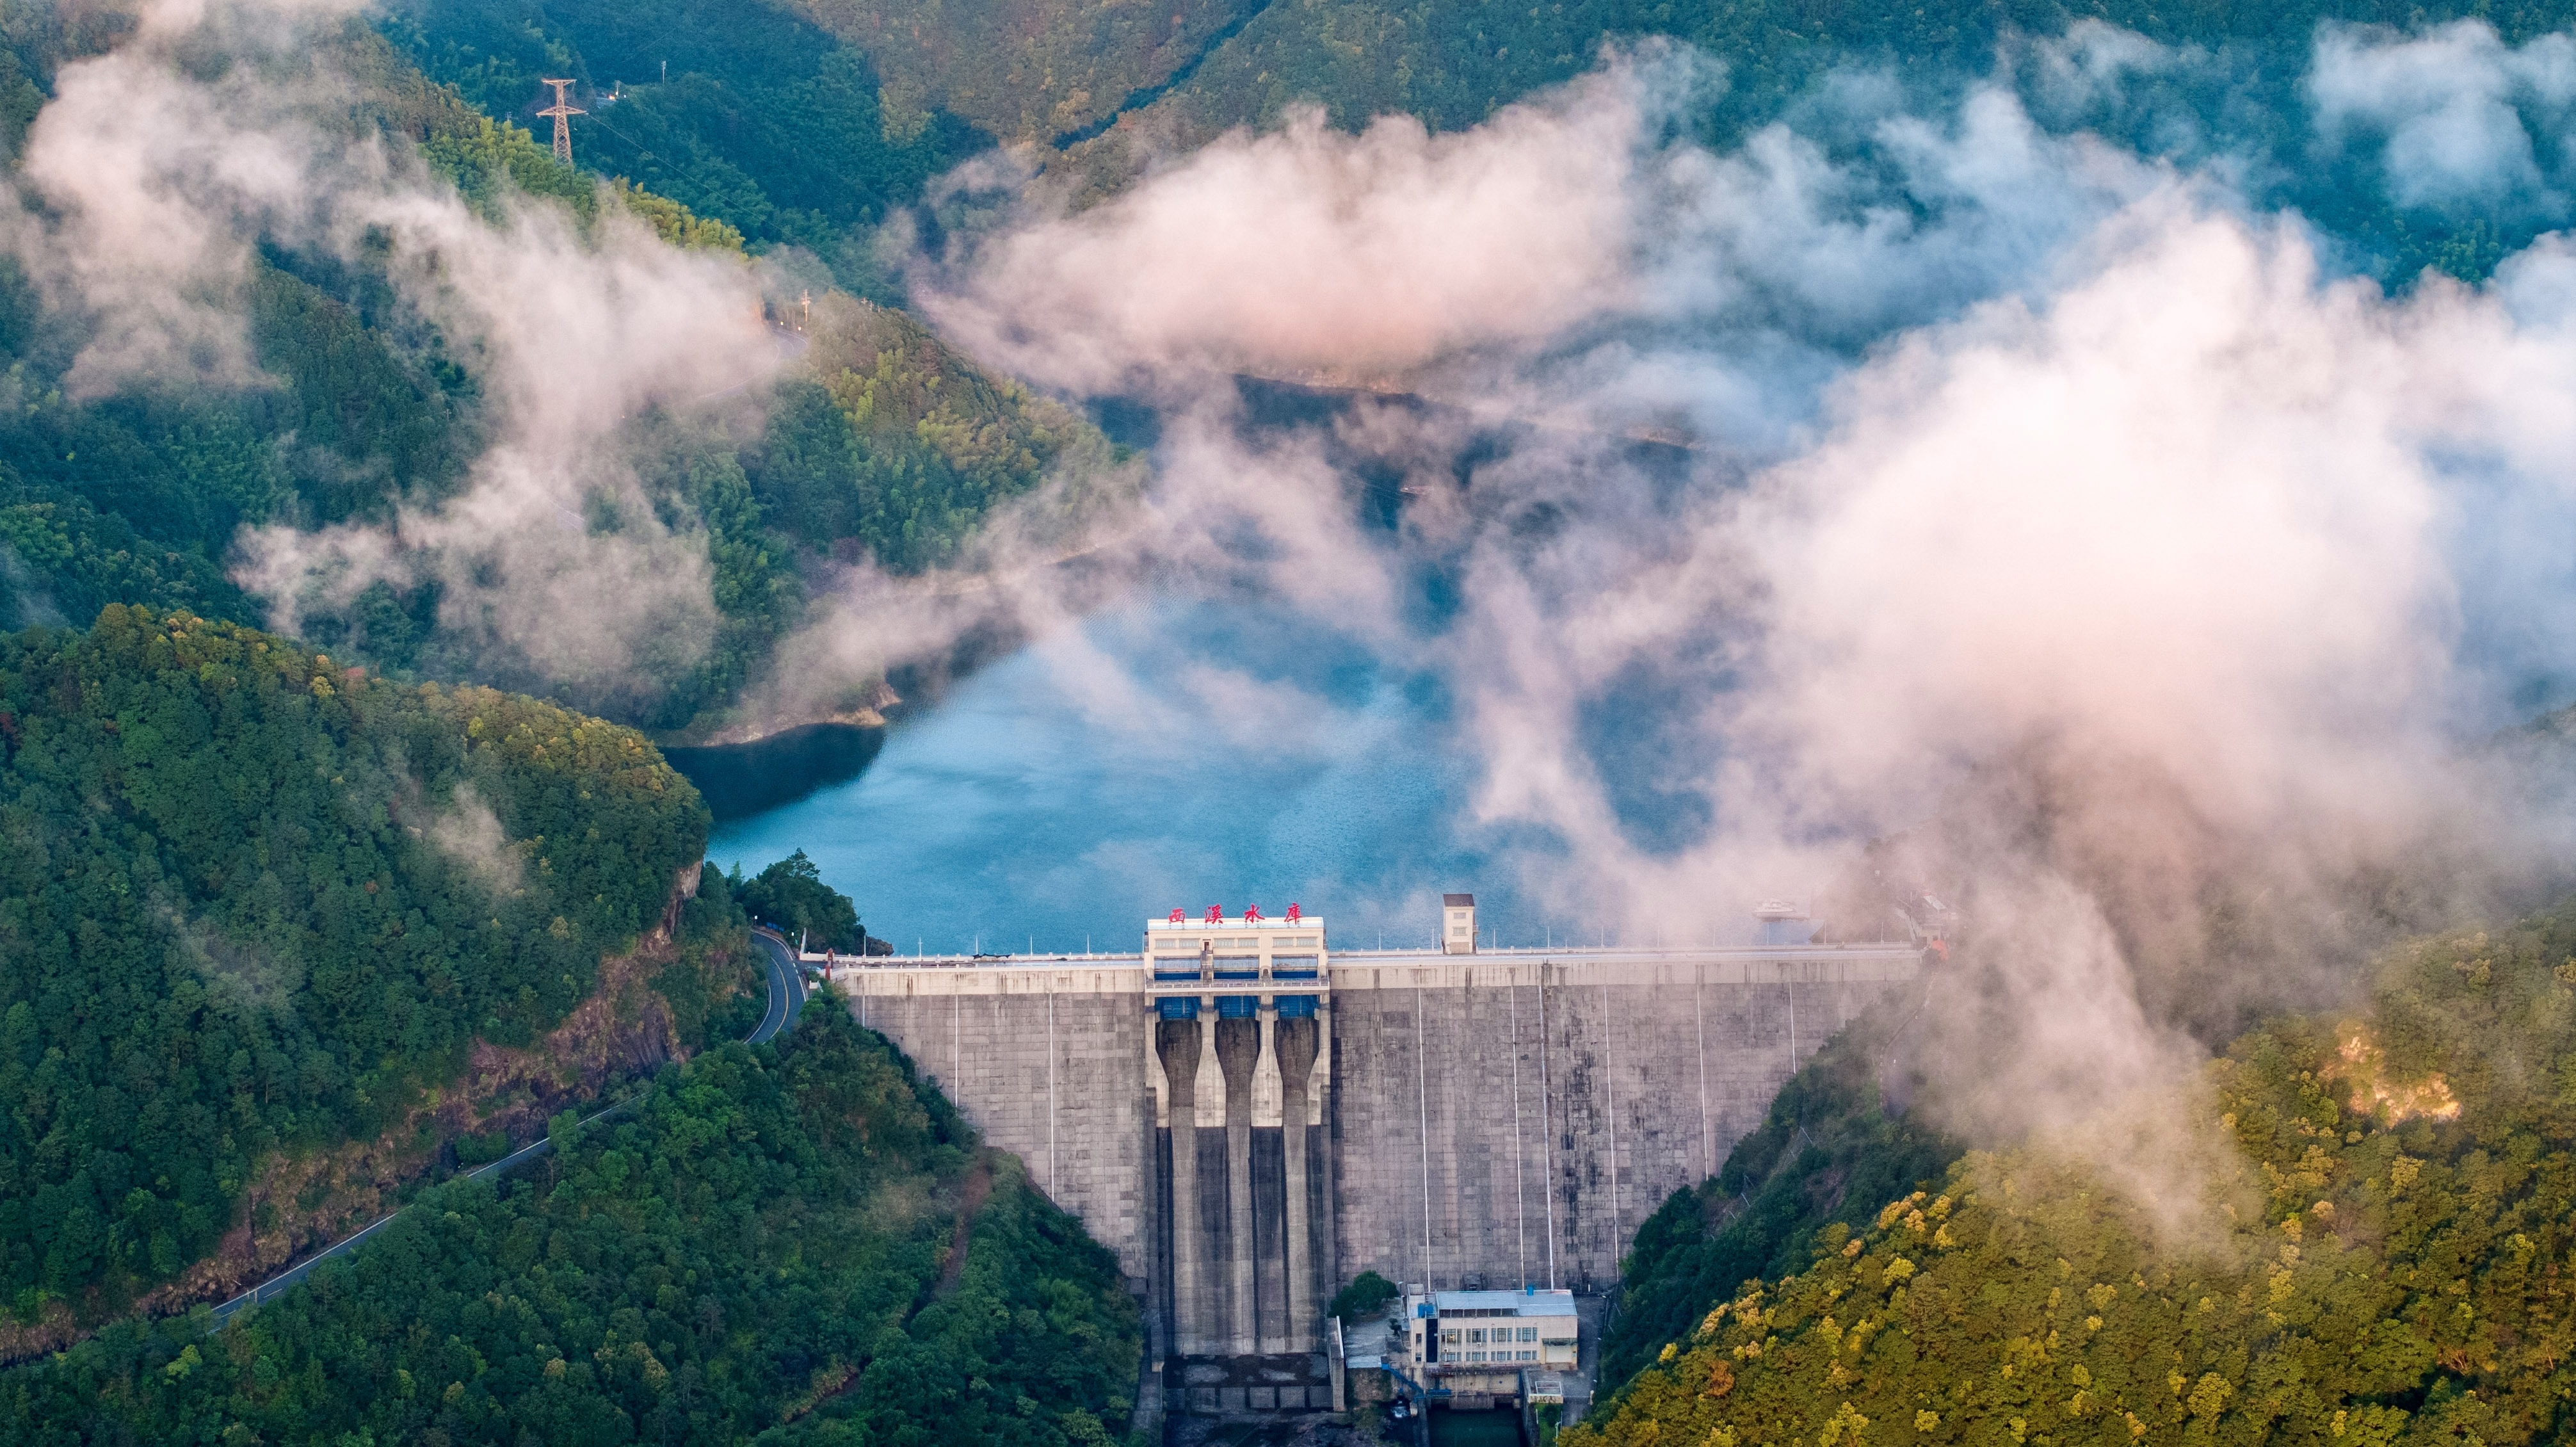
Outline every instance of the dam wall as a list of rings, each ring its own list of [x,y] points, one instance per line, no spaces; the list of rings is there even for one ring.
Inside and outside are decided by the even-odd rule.
[[[1152,1279],[1162,1165],[1155,1144],[1154,1100],[1148,1086],[1143,968],[1132,962],[1124,968],[1107,965],[1025,965],[1008,968],[844,966],[830,972],[860,1023],[887,1036],[955,1104],[989,1144],[1018,1154],[1049,1197],[1081,1218],[1090,1234],[1117,1253],[1123,1272],[1138,1284]]]
[[[1334,965],[1336,1215],[1339,1280],[1366,1270],[1443,1289],[1531,1284],[1592,1289],[1612,1283],[1637,1226],[1674,1190],[1712,1176],[1736,1141],[1759,1126],[1779,1089],[1810,1054],[1880,993],[1915,978],[1913,951],[1818,951],[1808,959],[1638,954],[1514,959],[1489,955],[1382,963],[1346,956]]]
[[[1710,1176],[1802,1062],[1873,999],[1918,980],[1919,954],[1907,945],[1441,953],[1375,951],[1255,958],[1170,961],[1156,956],[841,961],[830,974],[862,1023],[885,1034],[958,1105],[991,1145],[1019,1154],[1034,1180],[1112,1250],[1150,1310],[1157,1360],[1281,1359],[1318,1349],[1323,1304],[1362,1269],[1439,1289],[1529,1285],[1606,1289],[1637,1228],[1673,1190]]]

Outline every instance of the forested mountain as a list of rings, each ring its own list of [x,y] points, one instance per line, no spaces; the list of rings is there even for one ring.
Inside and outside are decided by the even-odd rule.
[[[2552,223],[2543,216],[2475,216],[2393,200],[2369,166],[2319,164],[2305,80],[2320,24],[2391,25],[2419,32],[2452,19],[2477,18],[2516,46],[2576,22],[2568,0],[2402,5],[2385,0],[2316,0],[2236,6],[2005,0],[1953,5],[1816,5],[1797,0],[1682,7],[1659,0],[1580,0],[1544,5],[1326,0],[1232,0],[1197,8],[1007,0],[942,8],[937,24],[871,0],[797,0],[801,9],[884,67],[892,85],[917,87],[1001,137],[1040,144],[1050,165],[1077,175],[1092,200],[1121,188],[1159,159],[1200,146],[1233,126],[1275,127],[1293,106],[1316,105],[1344,129],[1397,113],[1452,132],[1596,65],[1605,49],[1663,37],[1693,46],[1715,65],[1682,121],[1721,148],[1821,96],[1828,72],[1872,72],[1916,102],[1950,97],[1990,78],[2019,89],[2051,132],[2091,131],[2191,165],[2221,162],[2268,206],[2296,207],[2358,244],[2365,269],[2402,284],[2428,266],[2475,278]],[[2070,106],[2031,64],[2031,43],[2057,39],[2078,21],[2099,21],[2177,49],[2174,60],[2142,64],[2123,78],[2121,93]],[[2551,130],[2545,102],[2534,130]]]
[[[110,604],[85,634],[41,629],[0,638],[0,1069],[0,1287],[25,1322],[64,1306],[83,1318],[107,1314],[215,1251],[227,1232],[276,1230],[245,1204],[288,1163],[373,1139],[417,1169],[441,1148],[431,1092],[463,1077],[477,1048],[531,1046],[602,985],[602,957],[637,954],[682,968],[667,992],[703,1012],[734,985],[726,962],[676,956],[665,946],[710,827],[699,797],[636,732],[485,688],[390,684],[292,643],[236,625]],[[285,1206],[318,1207],[330,1181],[297,1177],[312,1198]]]
[[[1682,118],[1721,144],[1810,95],[1827,68],[1906,62],[1895,83],[1933,97],[1987,75],[2021,87],[2040,121],[2195,163],[2223,155],[2264,205],[2296,206],[2354,246],[2357,266],[2400,285],[2428,266],[2475,278],[2552,220],[2399,204],[2367,158],[2317,165],[2302,82],[2319,19],[2438,21],[2461,7],[2393,11],[2376,0],[2319,0],[2269,9],[2056,6],[1679,9],[1611,0],[1530,9],[1318,0],[1148,8],[995,0],[921,14],[867,3],[612,6],[585,0],[407,0],[323,46],[331,67],[356,79],[345,124],[410,148],[489,214],[551,200],[587,219],[605,204],[642,216],[673,244],[739,252],[770,265],[772,319],[798,325],[814,282],[813,330],[759,407],[635,416],[616,438],[657,511],[704,546],[712,575],[712,637],[603,685],[493,652],[435,578],[380,581],[346,598],[298,600],[244,593],[235,548],[244,528],[371,523],[454,496],[494,438],[484,376],[367,264],[265,240],[241,298],[257,364],[277,385],[70,394],[64,376],[85,334],[13,267],[0,266],[0,357],[11,404],[0,408],[0,624],[83,619],[116,600],[247,622],[290,619],[306,641],[400,678],[499,681],[683,740],[780,723],[735,713],[835,565],[864,557],[902,572],[952,563],[994,508],[1058,474],[1102,485],[1121,457],[1079,414],[970,364],[905,315],[876,228],[924,199],[930,179],[999,140],[1027,141],[1103,189],[1125,183],[1144,160],[1312,100],[1344,126],[1395,110],[1453,129],[1594,63],[1603,42],[1666,35],[1700,46],[1726,73]],[[2087,17],[2189,48],[2186,61],[2135,71],[2118,99],[2046,105],[2012,38],[2053,36]],[[58,67],[121,42],[114,24],[37,7],[9,21],[0,73],[0,146],[14,154]],[[577,80],[571,168],[527,132],[544,74]],[[2478,9],[2516,42],[2576,16],[2565,0]]]
[[[2382,964],[2365,1010],[2286,1020],[2243,1037],[2208,1070],[2197,1122],[2221,1149],[2197,1198],[2145,1205],[2059,1153],[2022,1148],[1963,1156],[1939,1182],[1891,1198],[1855,1231],[1838,1220],[1820,1233],[1802,1270],[1735,1287],[1699,1282],[1696,1321],[1666,1310],[1659,1358],[1564,1440],[1569,1446],[1714,1443],[2271,1441],[2524,1443],[2565,1440],[2576,1383],[2576,1313],[2569,1304],[2576,1221],[2576,906],[2503,932],[2449,935],[2402,948]],[[1689,1253],[1666,1252],[1629,1286],[1631,1301],[1670,1291],[1695,1268]]]
[[[1015,1158],[980,1149],[944,1100],[828,994],[777,1048],[731,1045],[665,1071],[631,1120],[597,1128],[522,1177],[439,1187],[361,1251],[217,1334],[191,1319],[117,1327],[53,1360],[0,1377],[0,1435],[11,1441],[589,1443],[811,1443],[821,1447],[1092,1447],[1122,1438],[1136,1380],[1141,1327],[1109,1253],[1030,1185]]]
[[[781,1048],[722,1046],[751,1008],[743,915],[724,878],[699,866],[709,820],[696,794],[637,732],[486,688],[397,683],[238,624],[109,604],[85,633],[38,628],[0,642],[0,1059],[0,1283],[13,1312],[0,1337],[9,1358],[69,1351],[0,1375],[0,1439],[286,1441],[746,1441],[1105,1444],[1121,1433],[1132,1403],[1141,1326],[1111,1256],[1029,1184],[1016,1159],[980,1149],[948,1104],[828,995]],[[387,1229],[289,1294],[211,1333],[203,1304],[402,1199],[438,1168],[495,1158],[553,1109],[659,1062],[658,1081],[629,1113],[525,1175],[428,1187]],[[849,900],[784,868],[743,886],[758,901],[782,896],[856,932]]]
[[[289,603],[304,640],[398,678],[491,681],[551,693],[569,682],[488,649],[452,619],[437,581],[377,582],[345,601],[253,597],[232,576],[244,528],[388,522],[398,508],[436,507],[464,486],[496,423],[478,368],[369,261],[264,241],[239,300],[257,365],[276,384],[226,388],[133,386],[100,398],[72,395],[64,379],[88,333],[81,319],[54,313],[22,270],[0,262],[0,356],[11,404],[0,408],[0,625],[85,620],[115,601],[258,624]],[[586,225],[606,206],[641,217],[670,244],[746,254],[793,244],[868,286],[876,276],[869,227],[935,173],[987,143],[952,118],[884,116],[866,60],[780,10],[456,5],[410,9],[330,36],[314,62],[355,85],[340,124],[408,149],[496,222],[510,205],[562,204]],[[718,624],[710,647],[564,699],[666,732],[722,719],[777,639],[799,622],[817,570],[866,556],[903,571],[950,561],[990,509],[1058,470],[1096,475],[1118,455],[1077,415],[977,369],[899,314],[824,287],[769,407],[637,416],[617,440],[657,505],[705,537]],[[63,24],[43,9],[18,18],[0,78],[0,145],[15,153],[53,68],[117,42],[116,29]],[[537,72],[628,81],[622,99],[582,92],[575,166],[565,166],[513,119],[539,95]],[[771,309],[781,330],[807,324],[805,300],[782,280]],[[680,52],[671,80],[640,85],[646,50]]]
[[[547,93],[539,77],[573,77],[587,115],[573,120],[576,156],[590,171],[622,177],[733,226],[757,242],[798,244],[825,259],[851,283],[875,280],[864,229],[919,195],[926,180],[992,143],[955,114],[889,100],[889,87],[863,53],[779,7],[755,4],[718,6],[675,0],[623,5],[590,0],[402,0],[383,20],[384,31],[424,73],[492,116],[521,123]]]

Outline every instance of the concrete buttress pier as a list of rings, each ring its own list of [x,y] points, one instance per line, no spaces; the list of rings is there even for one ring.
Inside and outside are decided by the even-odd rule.
[[[1322,1307],[1339,1285],[1364,1270],[1436,1289],[1611,1286],[1636,1228],[1673,1190],[1712,1175],[1801,1063],[1875,997],[1918,980],[1921,956],[1911,943],[1478,952],[1473,933],[1422,951],[1328,951],[1320,919],[1154,920],[1134,956],[840,960],[830,973],[863,1024],[885,1034],[949,1095],[990,1144],[1020,1154],[1035,1180],[1112,1250],[1147,1306],[1150,1346],[1177,1410],[1321,1409]]]

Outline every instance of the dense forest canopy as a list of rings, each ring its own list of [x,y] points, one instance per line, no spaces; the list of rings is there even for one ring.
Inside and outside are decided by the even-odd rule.
[[[677,0],[625,5],[577,0],[402,0],[384,19],[384,31],[423,72],[495,118],[527,125],[546,76],[575,78],[586,116],[573,121],[577,156],[586,168],[629,179],[761,242],[797,244],[828,262],[852,285],[876,280],[864,230],[918,196],[926,180],[991,143],[951,113],[887,108],[884,82],[866,56],[779,6],[714,6]]]
[[[777,1048],[729,1046],[665,1072],[631,1119],[594,1127],[573,1147],[518,1178],[437,1188],[365,1248],[221,1332],[205,1333],[202,1318],[119,1326],[49,1362],[0,1377],[0,1433],[15,1441],[496,1443],[812,1443],[819,1447],[1098,1447],[1123,1438],[1142,1340],[1112,1255],[1030,1185],[1015,1157],[979,1149],[951,1107],[827,993]]]
[[[431,567],[378,580],[346,597],[245,593],[237,545],[246,528],[385,527],[401,512],[451,504],[505,422],[476,357],[411,300],[383,258],[263,238],[236,301],[263,381],[239,388],[131,386],[96,397],[66,385],[88,324],[54,309],[25,269],[0,261],[0,356],[15,402],[0,411],[0,625],[83,620],[115,601],[250,623],[289,618],[307,642],[402,679],[504,682],[664,732],[718,725],[804,614],[812,582],[861,557],[909,571],[952,561],[989,512],[1054,473],[1103,474],[1120,458],[1080,416],[971,365],[900,313],[857,304],[810,269],[774,276],[773,320],[798,357],[757,404],[635,416],[609,440],[656,510],[706,552],[714,636],[607,681],[574,678],[489,644]],[[782,11],[454,4],[395,10],[382,26],[326,33],[306,60],[347,85],[348,101],[322,121],[409,151],[498,226],[514,207],[560,205],[585,227],[609,208],[640,219],[668,244],[745,256],[792,250],[883,294],[871,229],[938,172],[986,144],[951,118],[881,116],[878,82],[860,55]],[[119,42],[116,29],[58,25],[46,10],[18,19],[0,69],[0,150],[18,152],[52,71]],[[590,76],[627,89],[584,93],[574,165],[564,165],[525,125],[538,73]],[[643,83],[644,50],[679,52],[671,81]],[[614,534],[615,510],[592,508],[593,530]]]
[[[819,870],[800,847],[785,859],[770,864],[749,879],[741,878],[738,864],[729,881],[731,891],[754,921],[771,925],[807,950],[861,951],[865,937],[852,899],[822,882]]]
[[[591,991],[603,953],[627,951],[660,920],[702,852],[710,821],[696,793],[636,732],[485,688],[389,684],[301,646],[239,626],[111,603],[85,634],[42,629],[0,637],[0,872],[0,1172],[0,1287],[22,1314],[100,1288],[113,1303],[203,1257],[239,1217],[243,1191],[266,1158],[381,1132],[463,1067],[470,1042],[528,1043]]]
[[[1699,1318],[1663,1310],[1656,1359],[1565,1440],[1569,1447],[1810,1442],[2542,1442],[2564,1440],[2576,1394],[2576,1149],[2576,906],[2506,930],[2460,933],[2405,946],[2382,964],[2364,1010],[2285,1020],[2241,1038],[2208,1072],[2195,1106],[2221,1148],[2221,1167],[2174,1227],[2170,1201],[2151,1210],[2066,1154],[2027,1147],[1965,1155],[1941,1179],[1888,1200],[1858,1226],[1828,1225],[1797,1272],[1696,1290]],[[1628,1287],[1650,1299],[1694,1270],[1687,1255],[1667,1252]]]

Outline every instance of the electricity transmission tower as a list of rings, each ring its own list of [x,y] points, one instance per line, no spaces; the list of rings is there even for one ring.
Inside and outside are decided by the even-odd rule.
[[[573,161],[568,118],[573,115],[586,114],[584,110],[570,106],[566,93],[568,87],[576,82],[572,79],[541,79],[540,83],[554,88],[554,105],[535,113],[542,117],[551,117],[554,123],[553,138],[553,151],[557,160],[569,164]]]

